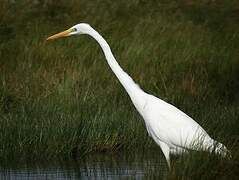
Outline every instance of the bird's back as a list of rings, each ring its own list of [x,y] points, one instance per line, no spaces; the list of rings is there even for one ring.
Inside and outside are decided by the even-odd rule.
[[[206,148],[213,143],[213,141],[204,129],[195,121],[190,117],[180,110],[174,106],[156,97],[151,95],[147,95],[147,101],[144,108],[143,117],[145,121],[148,130],[151,135],[168,144],[172,148],[178,147],[182,147],[190,149],[202,148]],[[198,147],[203,146],[205,147]]]

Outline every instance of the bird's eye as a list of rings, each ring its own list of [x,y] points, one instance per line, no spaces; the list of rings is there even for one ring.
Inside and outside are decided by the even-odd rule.
[[[72,32],[76,32],[78,30],[76,28],[72,28],[71,31]]]

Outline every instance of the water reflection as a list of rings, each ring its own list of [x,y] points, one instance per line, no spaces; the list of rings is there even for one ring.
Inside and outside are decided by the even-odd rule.
[[[142,179],[146,177],[154,177],[163,178],[167,170],[167,166],[161,153],[158,149],[157,151],[137,152],[134,151],[130,152],[106,153],[96,153],[88,155],[82,159],[72,161],[48,162],[21,163],[2,166],[0,170],[0,179],[17,179],[22,180],[31,179],[35,179],[39,180],[44,179],[55,179],[59,180],[72,179],[135,179]]]

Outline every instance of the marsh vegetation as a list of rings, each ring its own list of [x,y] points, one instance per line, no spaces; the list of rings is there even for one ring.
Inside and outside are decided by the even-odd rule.
[[[46,43],[45,39],[48,35],[65,29],[80,22],[88,22],[100,32],[109,43],[115,56],[119,63],[144,90],[178,107],[192,117],[214,138],[225,144],[232,151],[233,159],[225,160],[203,153],[197,153],[193,152],[186,156],[175,158],[173,169],[168,178],[173,179],[179,178],[190,179],[229,178],[234,179],[238,178],[239,144],[239,26],[239,6],[237,1],[202,1],[197,3],[192,1],[143,1],[139,0],[114,2],[101,0],[95,1],[46,1],[24,1],[3,1],[0,11],[0,156],[2,160],[12,158],[26,158],[33,159],[83,156],[91,152],[111,152],[123,150],[146,149],[158,148],[147,134],[143,121],[131,104],[128,96],[110,70],[98,45],[93,40],[86,36],[58,41],[53,43]]]

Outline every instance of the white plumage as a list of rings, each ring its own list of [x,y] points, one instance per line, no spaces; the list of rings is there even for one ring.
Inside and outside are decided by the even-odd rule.
[[[143,118],[145,122],[146,127],[149,134],[160,147],[167,161],[169,168],[170,166],[170,153],[178,154],[190,150],[204,151],[215,152],[224,156],[227,154],[228,150],[223,144],[219,143],[212,139],[202,127],[190,117],[180,110],[172,105],[152,95],[148,94],[141,89],[132,79],[128,74],[124,72],[115,59],[108,44],[100,34],[96,31],[89,25],[84,23],[80,23],[65,31],[54,35],[48,38],[47,40],[51,40],[62,37],[70,36],[72,35],[87,34],[94,38],[98,42],[101,47],[103,51],[107,61],[110,67],[125,89],[129,95],[134,105],[140,114]]]

